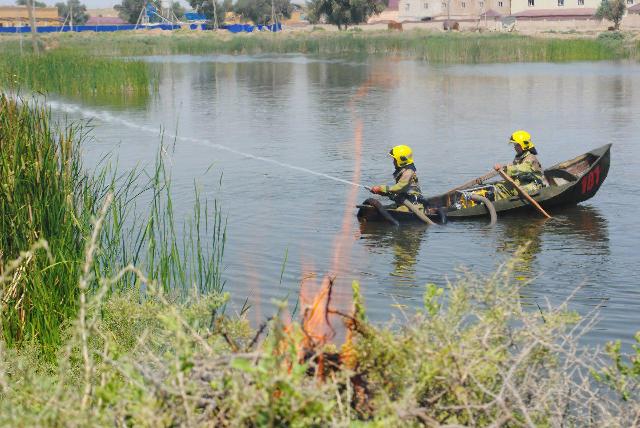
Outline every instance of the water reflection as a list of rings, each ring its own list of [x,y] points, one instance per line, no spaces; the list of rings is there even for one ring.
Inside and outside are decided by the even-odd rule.
[[[361,238],[366,248],[371,251],[375,251],[379,249],[391,249],[393,257],[392,262],[392,270],[389,274],[391,278],[391,283],[395,286],[415,286],[419,283],[416,268],[419,258],[420,249],[423,241],[425,241],[425,234],[428,228],[426,225],[418,224],[408,224],[398,228],[390,226],[384,223],[376,223],[366,222],[360,224]]]
[[[609,254],[609,241],[608,220],[597,208],[586,205],[579,205],[554,211],[554,221],[550,223],[550,232],[560,236],[575,238],[582,241],[580,244],[585,245],[591,245],[604,251]]]
[[[565,252],[587,252],[591,255],[608,255],[610,251],[607,219],[595,208],[588,206],[575,206],[554,210],[552,219],[547,221],[534,213],[522,214],[518,216],[508,216],[500,218],[498,227],[500,231],[496,246],[497,252],[508,256],[523,248],[521,256],[521,262],[517,264],[515,274],[524,278],[530,278],[538,274],[540,270],[538,266],[534,266],[538,256],[543,250]]]
[[[520,261],[515,268],[516,270],[515,275],[527,277],[531,275],[536,257],[542,247],[542,240],[541,236],[546,220],[542,218],[529,216],[525,219],[512,217],[502,218],[499,221],[502,229],[498,239],[496,248],[498,253],[504,253],[507,257],[521,250]]]

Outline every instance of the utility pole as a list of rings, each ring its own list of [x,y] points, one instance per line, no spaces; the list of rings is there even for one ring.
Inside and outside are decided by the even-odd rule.
[[[70,0],[68,3],[69,4],[70,22],[70,30],[73,31],[73,5]]]
[[[20,28],[20,33],[19,31],[20,36],[19,37],[20,53],[22,56],[23,52],[23,40],[22,29],[23,25],[21,21],[19,28]]]
[[[276,26],[277,26],[276,16],[275,11],[274,0],[271,0],[271,19],[272,27],[271,27],[273,32],[276,32],[277,30]]]
[[[214,16],[214,29],[217,30],[218,28],[217,8],[217,3],[216,5],[217,0],[210,0],[212,1]]]
[[[35,9],[34,0],[27,0],[27,6],[29,18],[32,37],[33,51],[35,54],[39,54],[39,48],[38,44],[37,31],[35,17]]]

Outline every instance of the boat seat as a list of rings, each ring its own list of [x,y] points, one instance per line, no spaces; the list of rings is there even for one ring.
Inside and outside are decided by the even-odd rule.
[[[560,185],[564,184],[568,182],[574,182],[578,180],[578,177],[571,173],[563,169],[554,169],[552,170],[546,170],[544,173],[545,177],[550,185]]]

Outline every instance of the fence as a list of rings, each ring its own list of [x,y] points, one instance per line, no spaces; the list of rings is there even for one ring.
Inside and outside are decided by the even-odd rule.
[[[225,29],[233,33],[248,32],[252,32],[256,30],[259,31],[267,31],[276,32],[282,30],[282,24],[278,23],[279,24],[265,25],[255,25],[243,24],[223,25],[221,28]]]
[[[144,26],[129,24],[124,25],[93,25],[65,26],[37,26],[37,33],[75,32],[83,32],[87,31],[100,32],[106,32],[127,31],[148,29],[173,30],[184,28],[181,25],[163,24]],[[260,31],[266,31],[277,32],[282,30],[282,23],[270,25],[259,25],[237,24],[221,26],[221,28],[234,33]],[[29,26],[24,26],[20,27],[0,27],[0,33],[28,33],[31,31]],[[205,29],[205,24],[191,24],[187,27],[192,30]]]
[[[131,24],[124,25],[93,25],[65,26],[36,26],[38,33],[72,32],[83,32],[87,31],[100,32],[109,32],[138,30],[149,29],[173,30],[181,28],[181,25],[165,24],[160,24],[149,26],[138,26]],[[0,27],[0,33],[29,33],[31,30],[29,26],[24,26],[20,27]]]

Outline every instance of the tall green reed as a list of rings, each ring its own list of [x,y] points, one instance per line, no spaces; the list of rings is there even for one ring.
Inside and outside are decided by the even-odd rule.
[[[154,280],[163,291],[178,296],[182,296],[222,291],[224,285],[222,279],[222,262],[226,238],[226,224],[221,209],[215,200],[211,207],[208,200],[202,201],[199,190],[194,182],[194,198],[191,216],[181,222],[176,221],[170,172],[164,158],[167,149],[161,145],[155,162],[150,170],[138,169],[130,172],[125,176],[111,180],[108,187],[116,195],[108,215],[101,239],[103,254],[98,261],[101,276],[107,276],[128,263],[133,263],[147,273],[149,279]],[[123,278],[116,288],[123,289],[134,285],[135,277]],[[103,172],[102,177],[110,176]]]
[[[546,37],[534,37],[511,34],[447,33],[419,30],[413,30],[400,33],[381,31],[346,32],[297,32],[277,34],[248,34],[232,35],[224,33],[207,32],[195,34],[178,32],[169,37],[143,34],[97,34],[90,37],[78,37],[74,35],[59,35],[60,41],[68,48],[96,55],[126,55],[201,54],[219,53],[224,54],[294,53],[325,55],[398,55],[420,59],[435,63],[472,63],[549,61],[553,62],[591,60],[640,59],[640,45],[630,40],[620,40],[614,43],[599,39],[579,38],[566,39]]]
[[[0,85],[6,88],[26,88],[33,91],[44,92],[51,92],[62,95],[83,98],[97,97],[115,99],[119,98],[135,100],[149,95],[151,79],[148,65],[140,61],[126,61],[121,59],[107,58],[91,55],[72,49],[55,49],[40,55],[19,52],[9,48],[0,58]]]
[[[79,261],[83,253],[82,237],[85,232],[84,212],[90,213],[94,201],[90,187],[82,175],[78,148],[83,139],[82,129],[74,125],[60,130],[51,127],[49,114],[42,107],[30,108],[24,104],[15,102],[1,95],[0,100],[0,271],[6,262],[17,257],[21,250],[27,250],[40,239],[47,239],[52,252],[53,262],[37,255],[26,260],[9,284],[4,285],[2,304],[2,332],[9,345],[26,340],[36,340],[46,346],[60,342],[59,327],[65,320],[74,315],[77,295],[76,284],[69,278],[77,278]]]
[[[88,136],[79,125],[58,128],[51,120],[50,114],[44,107],[11,100],[1,94],[0,99],[0,275],[6,265],[41,240],[48,242],[50,258],[38,252],[22,261],[11,281],[0,283],[0,325],[4,340],[10,346],[17,346],[26,341],[36,341],[43,355],[52,358],[61,341],[65,323],[74,318],[78,307],[80,266],[85,258],[85,244],[90,232],[91,222],[107,194],[113,194],[113,200],[104,222],[91,278],[87,286],[90,293],[100,286],[95,278],[111,277],[125,265],[133,264],[145,270],[163,291],[177,297],[222,290],[222,259],[226,237],[226,229],[220,208],[215,202],[212,207],[195,192],[192,216],[183,222],[176,221],[170,182],[170,174],[161,154],[167,151],[161,145],[156,162],[149,173],[142,167],[121,174],[109,156],[105,157],[94,173],[90,175],[83,169],[79,149]],[[136,285],[134,275],[126,275],[111,286],[109,292],[118,292]]]

